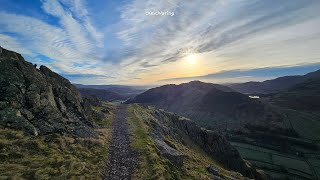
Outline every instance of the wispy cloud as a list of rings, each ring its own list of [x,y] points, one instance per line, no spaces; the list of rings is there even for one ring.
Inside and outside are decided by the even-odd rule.
[[[102,48],[103,34],[94,28],[91,22],[87,12],[82,2],[78,0],[65,0],[61,1],[47,0],[43,0],[42,5],[43,11],[47,14],[58,19],[59,23],[53,25],[33,17],[5,12],[0,12],[0,35],[3,37],[9,37],[19,39],[19,42],[15,41],[15,43],[11,42],[4,44],[8,44],[8,48],[24,53],[23,49],[27,50],[29,55],[32,53],[36,55],[38,54],[46,56],[56,61],[56,63],[84,63],[89,61],[94,64],[98,62],[99,58],[102,58]],[[68,69],[63,69],[64,71],[68,71]]]
[[[117,36],[124,41],[129,47],[133,47],[136,53],[134,58],[128,58],[126,62],[130,65],[130,68],[163,66],[168,63],[174,62],[191,53],[202,53],[215,51],[223,55],[225,49],[229,49],[233,47],[240,51],[246,49],[234,43],[249,41],[255,42],[260,36],[280,30],[314,18],[318,18],[316,11],[320,8],[318,1],[303,1],[299,0],[289,1],[282,1],[280,5],[277,3],[266,1],[222,1],[218,0],[214,1],[181,1],[177,0],[167,1],[161,1],[151,0],[147,2],[140,0],[134,0],[131,4],[127,5],[122,11],[122,16],[121,27]],[[176,12],[173,17],[161,16],[146,16],[145,11],[150,9]],[[299,37],[299,35],[284,36],[288,39]],[[320,30],[313,29],[311,34],[316,35]],[[300,42],[300,44],[305,38],[300,36]],[[294,30],[293,26],[286,31]],[[273,52],[276,48],[269,50]]]
[[[303,63],[310,63],[319,62],[320,20],[318,13],[320,9],[320,2],[316,0],[294,0],[277,2],[260,0],[249,1],[227,0],[215,0],[211,1],[203,0],[192,1],[178,0],[137,0],[113,2],[114,7],[103,6],[97,9],[97,4],[104,5],[109,2],[95,1],[95,10],[90,7],[94,1],[82,0],[41,0],[41,5],[36,14],[43,14],[41,18],[34,15],[29,15],[18,11],[0,10],[0,42],[6,47],[26,55],[34,62],[41,62],[41,57],[46,57],[42,62],[60,73],[67,74],[96,74],[95,82],[104,83],[121,83],[128,82],[133,79],[140,80],[134,82],[147,83],[161,79],[168,69],[176,70],[170,66],[177,66],[189,54],[206,55],[202,60],[206,67],[215,67],[215,71],[207,71],[200,74],[238,69],[252,69],[261,67],[292,66]],[[175,16],[152,16],[145,13],[151,11],[164,11],[173,12]],[[155,74],[159,76],[147,81],[148,77]],[[105,15],[97,18],[97,14]],[[75,80],[81,81],[81,76]],[[96,13],[103,10],[105,13]],[[109,8],[113,9],[109,14]]]

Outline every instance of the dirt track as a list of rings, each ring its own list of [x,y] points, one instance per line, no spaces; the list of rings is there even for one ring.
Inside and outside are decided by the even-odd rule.
[[[116,117],[113,123],[112,128],[112,138],[110,146],[107,166],[105,172],[104,179],[109,180],[122,180],[131,179],[131,176],[134,170],[137,166],[137,157],[136,153],[134,153],[130,147],[130,142],[128,128],[127,119],[127,105],[119,105],[116,112]]]

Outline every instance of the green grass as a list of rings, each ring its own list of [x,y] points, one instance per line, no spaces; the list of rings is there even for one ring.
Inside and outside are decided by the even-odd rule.
[[[320,124],[319,115],[317,114],[315,114],[300,112],[292,110],[288,110],[286,113],[288,114],[288,120],[289,118],[291,122],[294,130],[303,138],[313,140],[320,140]]]
[[[243,158],[250,160],[254,164],[258,167],[266,171],[270,175],[274,178],[279,177],[298,178],[303,177],[312,179],[314,175],[311,168],[315,168],[319,162],[316,157],[311,157],[305,158],[279,153],[281,152],[275,152],[272,150],[241,143],[232,143],[239,151]],[[308,160],[312,166],[312,167],[305,161]]]
[[[264,162],[271,163],[272,165],[272,159],[269,153],[267,153],[259,151],[253,150],[251,149],[238,147],[238,150],[241,154],[244,159],[257,159]]]
[[[280,165],[289,168],[294,169],[305,172],[309,174],[313,174],[312,173],[310,170],[309,166],[305,161],[288,157],[283,156],[273,155],[273,160],[274,164]]]

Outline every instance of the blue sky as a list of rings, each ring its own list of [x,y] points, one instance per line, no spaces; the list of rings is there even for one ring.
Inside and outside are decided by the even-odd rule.
[[[28,61],[45,65],[76,83],[91,84],[119,84],[140,85],[161,84],[194,80],[200,80],[219,83],[231,82],[260,81],[285,75],[303,74],[320,68],[320,0],[287,0],[281,1],[249,0],[199,0],[195,1],[175,0],[46,0],[0,0],[0,45],[8,49],[20,52]]]

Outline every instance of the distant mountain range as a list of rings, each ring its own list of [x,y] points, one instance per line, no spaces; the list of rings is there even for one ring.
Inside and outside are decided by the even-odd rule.
[[[279,117],[281,120],[281,115],[273,111],[266,105],[259,101],[237,92],[228,87],[220,85],[200,82],[201,81],[192,81],[192,82],[176,85],[167,85],[151,89],[126,102],[129,103],[140,103],[150,105],[183,115],[192,119],[200,125],[204,127],[222,131],[229,130],[238,130],[244,128],[248,124],[270,124],[270,126],[276,125]]]
[[[100,89],[86,88],[78,88],[78,90],[81,94],[82,96],[87,97],[95,97],[101,100],[106,101],[114,101],[119,100],[119,101],[128,99],[130,96],[123,95],[116,92],[104,89]]]
[[[276,78],[277,79],[268,80],[261,82],[253,82],[239,83],[225,85],[235,90],[244,94],[265,94],[274,93],[289,89],[291,87],[298,84],[303,82],[309,79],[320,78],[320,70],[317,71],[313,72],[312,72],[305,75],[297,76],[287,76]]]
[[[100,99],[100,100],[109,101],[120,101],[128,99],[133,97],[144,92],[149,87],[145,86],[135,86],[115,85],[90,85],[74,84],[83,96],[94,96]]]

